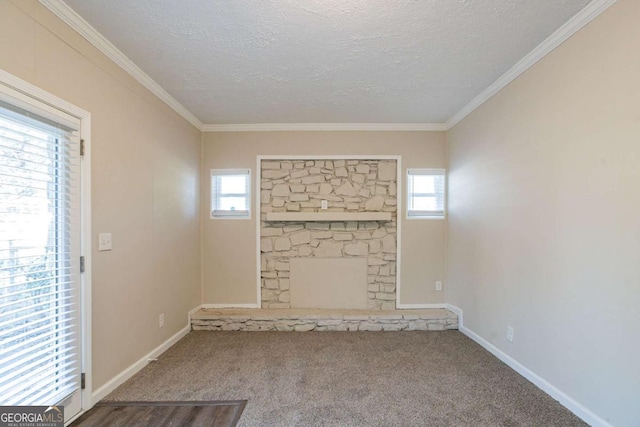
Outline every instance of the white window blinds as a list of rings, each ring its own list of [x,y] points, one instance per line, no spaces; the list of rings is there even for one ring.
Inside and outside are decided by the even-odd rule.
[[[445,211],[445,171],[441,169],[409,169],[407,177],[408,186],[407,211],[408,217],[431,217],[440,218],[444,217]]]
[[[54,120],[45,112],[39,115],[5,102],[0,97],[0,405],[55,405],[79,388],[79,283],[80,232],[79,141],[73,136],[80,123],[71,119]]]
[[[211,171],[211,218],[223,217],[250,218],[250,170],[246,169],[237,170],[233,169],[215,169]]]

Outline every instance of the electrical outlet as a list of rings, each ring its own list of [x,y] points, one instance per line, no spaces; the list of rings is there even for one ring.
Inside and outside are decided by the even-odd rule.
[[[161,313],[159,316],[159,328],[163,328],[165,322],[164,313]]]
[[[112,250],[112,237],[111,233],[99,233],[98,236],[98,250],[101,251],[107,251]]]
[[[507,329],[506,338],[509,342],[513,342],[514,338],[514,331],[513,327],[509,326],[507,326]]]
[[[435,288],[436,286],[436,291],[442,291],[442,282],[440,281],[436,281]]]
[[[328,207],[328,201],[326,200],[322,200],[321,203],[321,209],[326,210]]]

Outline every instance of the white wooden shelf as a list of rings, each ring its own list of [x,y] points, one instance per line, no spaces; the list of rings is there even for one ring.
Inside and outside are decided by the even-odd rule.
[[[293,221],[298,222],[306,222],[317,221],[321,222],[344,221],[391,221],[392,216],[390,212],[270,212],[266,214],[266,221],[279,222]]]

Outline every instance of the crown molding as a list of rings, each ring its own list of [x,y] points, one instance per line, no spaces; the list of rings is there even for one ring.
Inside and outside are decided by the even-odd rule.
[[[136,65],[86,21],[72,9],[63,0],[39,0],[40,3],[77,32],[99,50],[170,107],[177,113],[194,126],[202,131],[202,122],[174,98],[156,82]]]
[[[275,123],[253,124],[204,124],[128,58],[62,0],[39,0],[39,2],[76,31],[88,41],[195,127],[204,132],[271,131],[445,131],[450,129],[566,40],[590,22],[609,7],[618,0],[594,0],[512,67],[492,84],[451,117],[446,123]]]
[[[501,90],[545,56],[607,9],[618,0],[594,0],[557,30],[512,67],[492,84],[456,113],[445,123],[446,130],[450,129]]]
[[[257,124],[206,124],[202,126],[202,132],[236,132],[269,131],[446,131],[445,124],[441,123],[259,123]]]

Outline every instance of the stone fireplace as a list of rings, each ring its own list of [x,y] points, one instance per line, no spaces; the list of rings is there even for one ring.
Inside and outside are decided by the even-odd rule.
[[[396,303],[397,217],[397,159],[358,159],[269,159],[260,161],[260,198],[261,304],[263,308],[344,308],[395,309]],[[317,295],[317,307],[309,296]]]

